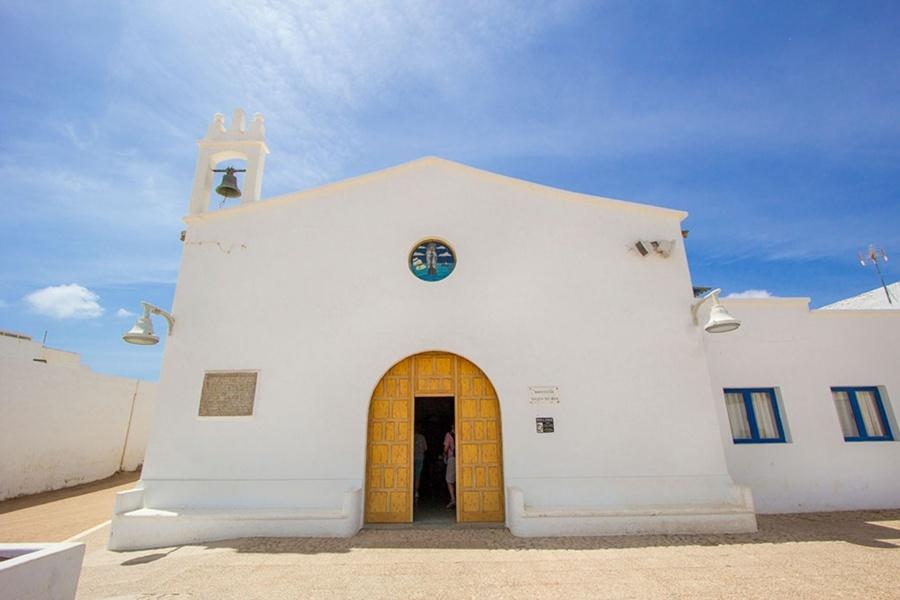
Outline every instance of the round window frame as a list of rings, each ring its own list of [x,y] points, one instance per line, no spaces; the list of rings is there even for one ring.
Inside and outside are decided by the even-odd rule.
[[[422,238],[413,245],[408,253],[407,262],[407,270],[416,280],[426,283],[440,283],[450,278],[457,269],[459,262],[459,256],[454,246],[443,238],[432,236]],[[431,280],[424,279],[418,276],[413,269],[412,264],[413,255],[418,247],[429,242],[436,242],[445,246],[451,253],[453,257],[453,269],[445,276],[439,279]]]

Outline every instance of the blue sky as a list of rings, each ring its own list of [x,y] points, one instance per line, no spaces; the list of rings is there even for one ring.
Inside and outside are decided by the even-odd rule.
[[[727,294],[760,289],[777,296],[810,296],[815,307],[877,287],[875,274],[859,266],[855,253],[873,243],[900,254],[900,2],[492,2],[5,2],[0,5],[0,41],[6,66],[0,86],[0,173],[3,234],[0,238],[0,328],[41,336],[48,330],[48,345],[73,350],[97,371],[156,379],[163,346],[134,348],[119,339],[134,319],[116,313],[139,310],[140,299],[170,307],[181,251],[178,239],[191,188],[196,146],[213,114],[238,107],[265,114],[269,146],[263,197],[304,189],[431,154],[560,188],[688,210],[688,250],[695,284],[721,286]],[[894,262],[887,263],[887,280],[900,279]]]

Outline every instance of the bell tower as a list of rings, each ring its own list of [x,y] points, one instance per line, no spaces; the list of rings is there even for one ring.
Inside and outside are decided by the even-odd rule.
[[[260,113],[255,114],[249,128],[245,126],[246,116],[244,110],[238,107],[234,111],[230,129],[226,129],[224,114],[216,113],[204,137],[198,141],[199,152],[189,209],[191,215],[204,213],[208,210],[214,178],[214,170],[220,162],[231,160],[245,160],[246,170],[244,181],[244,189],[241,195],[241,204],[256,202],[260,197],[265,158],[269,151],[265,141],[264,119]]]

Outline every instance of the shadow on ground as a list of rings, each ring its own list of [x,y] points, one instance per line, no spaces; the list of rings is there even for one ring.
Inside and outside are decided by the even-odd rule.
[[[154,562],[170,555],[181,547],[175,547],[165,552],[159,552],[143,555],[124,561],[119,565],[123,566],[132,566]]]
[[[717,546],[751,544],[772,544],[806,542],[841,542],[873,548],[896,550],[900,547],[900,510],[865,511],[771,515],[758,515],[759,532],[750,534],[607,536],[592,537],[518,538],[505,529],[444,528],[412,527],[400,529],[364,529],[353,538],[246,538],[207,543],[200,546],[209,549],[230,549],[240,553],[276,554],[280,553],[299,554],[346,553],[356,549],[377,548],[420,549],[488,549],[522,551],[533,550],[585,550],[693,546]],[[121,564],[136,564],[158,560],[168,554],[157,552],[141,557],[129,559]]]

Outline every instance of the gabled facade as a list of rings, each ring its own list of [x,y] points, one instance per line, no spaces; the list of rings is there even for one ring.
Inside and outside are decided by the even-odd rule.
[[[177,321],[164,355],[157,410],[140,489],[119,495],[109,547],[125,549],[258,535],[348,536],[370,522],[415,522],[416,413],[444,401],[456,427],[456,521],[492,522],[522,536],[755,531],[755,513],[750,489],[733,481],[723,445],[723,382],[709,370],[739,368],[726,359],[708,360],[708,337],[692,320],[693,294],[681,231],[683,212],[561,191],[429,157],[365,176],[303,192],[208,213],[200,199],[209,194],[209,181],[195,189],[172,311]],[[435,282],[427,278],[453,259],[448,276]]]

